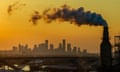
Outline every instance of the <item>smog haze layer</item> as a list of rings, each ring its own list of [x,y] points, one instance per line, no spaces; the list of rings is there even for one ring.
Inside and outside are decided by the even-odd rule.
[[[51,24],[46,23],[43,19],[38,20],[36,24],[34,26],[33,24],[30,20],[35,11],[39,11],[39,14],[42,15],[43,11],[47,9],[58,8],[63,5],[66,4],[70,6],[71,8],[76,9],[81,8],[79,7],[84,7],[84,11],[91,11],[92,13],[96,12],[95,13],[101,14],[103,18],[107,21],[110,31],[110,36],[112,44],[113,42],[113,36],[115,35],[119,35],[120,31],[120,26],[119,22],[120,16],[120,8],[119,10],[120,4],[119,6],[120,1],[118,0],[95,0],[90,1],[90,0],[48,0],[41,1],[39,0],[1,0],[0,3],[0,50],[8,50],[12,48],[12,46],[16,45],[20,43],[22,44],[26,44],[30,45],[31,49],[34,44],[38,44],[42,42],[47,39],[52,43],[54,43],[56,46],[57,48],[59,41],[60,43],[61,39],[65,39],[73,45],[78,46],[82,49],[88,49],[88,51],[93,52],[99,52],[99,48],[101,40],[102,34],[102,26],[95,26],[83,25],[79,26],[79,27],[73,24],[70,24],[70,22],[62,22],[56,21],[49,23]]]

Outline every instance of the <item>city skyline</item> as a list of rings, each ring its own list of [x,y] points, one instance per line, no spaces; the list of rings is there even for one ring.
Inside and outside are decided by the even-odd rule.
[[[16,51],[24,51],[25,50],[26,52],[26,48],[29,50],[33,50],[31,51],[37,50],[37,48],[41,49],[42,50],[46,49],[44,50],[57,50],[62,49],[63,52],[68,52],[66,51],[75,52],[73,51],[78,52],[82,51],[81,50],[80,47],[74,46],[70,43],[65,40],[67,39],[63,39],[61,43],[60,41],[56,47],[55,48],[54,43],[49,43],[49,40],[45,40],[44,42],[38,44],[34,44],[32,48],[28,46],[30,45],[26,44],[18,44],[18,46],[13,46],[11,50]],[[87,50],[85,49],[82,50],[87,52]],[[4,49],[3,51],[5,51]],[[7,50],[6,49],[6,51],[7,51]],[[43,50],[43,52],[44,52],[44,51]]]
[[[114,36],[119,35],[120,27],[119,29],[120,24],[119,26],[120,11],[119,6],[120,1],[118,0],[113,1],[105,0],[107,1],[99,0],[95,0],[91,1],[87,0],[83,1],[77,0],[76,1],[72,0],[64,0],[60,1],[56,0],[49,1],[51,0],[46,0],[42,1],[38,0],[35,1],[31,0],[5,0],[7,1],[2,0],[1,2],[0,0],[0,34],[0,50],[10,50],[13,45],[16,45],[20,43],[23,44],[29,44],[31,48],[34,44],[37,44],[41,42],[46,39],[48,39],[53,42],[56,47],[58,43],[61,39],[65,39],[70,41],[73,45],[80,46],[82,50],[83,49],[86,49],[91,52],[99,52],[99,48],[101,41],[102,36],[102,32],[103,28],[100,26],[96,27],[92,26],[83,25],[79,27],[69,23],[70,22],[56,22],[58,21],[53,22],[50,24],[48,24],[42,20],[39,20],[37,24],[35,25],[34,25],[29,21],[34,13],[34,11],[39,11],[40,13],[40,14],[45,10],[49,8],[58,8],[63,5],[66,4],[70,6],[71,8],[76,9],[80,7],[84,7],[85,11],[88,11],[95,12],[102,15],[107,22],[108,22],[110,34],[111,42],[113,46],[114,40]]]
[[[4,57],[5,56],[9,57],[9,56],[13,57],[11,56],[15,57],[13,56],[17,57],[16,56],[22,57],[20,56],[24,56],[28,57],[26,56],[30,57],[32,56],[37,57],[41,56],[45,57],[43,56],[49,56],[47,57],[52,56],[56,56],[54,57],[59,56],[79,56],[77,57],[86,56],[98,56],[98,54],[96,53],[88,53],[90,52],[86,50],[88,49],[85,49],[81,50],[80,47],[74,46],[72,46],[72,44],[67,42],[64,38],[62,41],[62,42],[59,43],[57,47],[54,47],[54,44],[48,42],[50,41],[46,40],[42,43],[38,44],[34,44],[34,47],[32,48],[30,48],[28,44],[22,45],[23,44],[18,44],[18,46],[13,46],[11,50],[0,50],[0,56]]]

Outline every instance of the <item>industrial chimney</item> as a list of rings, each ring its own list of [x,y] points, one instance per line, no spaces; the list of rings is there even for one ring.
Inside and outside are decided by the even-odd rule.
[[[100,53],[101,63],[102,69],[103,71],[101,72],[104,72],[109,71],[112,65],[112,47],[109,40],[109,33],[108,28],[109,27],[105,26],[103,28],[103,36],[102,41],[100,47]]]

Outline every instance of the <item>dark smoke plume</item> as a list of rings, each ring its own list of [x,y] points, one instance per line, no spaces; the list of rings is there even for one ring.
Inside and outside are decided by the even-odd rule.
[[[40,16],[39,11],[34,11],[34,12],[30,20],[28,20],[34,24],[34,25],[38,23],[36,22],[41,19],[41,14]]]
[[[12,3],[14,4],[9,5],[7,11],[10,16],[13,12],[13,11],[18,9],[23,6],[27,6],[26,5],[25,3],[22,4],[17,1],[18,2]]]
[[[77,9],[70,8],[68,5],[64,5],[59,8],[47,9],[43,12],[43,16],[42,16],[46,22],[50,23],[55,20],[62,21],[67,21],[71,23],[72,24],[73,23],[79,26],[85,24],[89,25],[102,26],[107,26],[107,23],[106,22],[101,15],[94,12],[88,11],[85,12],[83,7],[81,7]]]

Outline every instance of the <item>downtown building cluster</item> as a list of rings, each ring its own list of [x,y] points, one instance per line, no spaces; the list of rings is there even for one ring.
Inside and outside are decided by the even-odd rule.
[[[27,45],[23,45],[19,44],[18,46],[13,46],[12,50],[4,51],[0,51],[0,55],[15,56],[35,56],[33,57],[38,56],[81,56],[88,55],[92,56],[97,54],[94,54],[88,53],[86,49],[85,48],[82,52],[80,49],[80,47],[75,47],[77,46],[72,47],[72,46],[69,42],[68,44],[64,38],[62,41],[62,43],[61,41],[56,49],[55,46],[53,44],[49,44],[49,41],[47,40],[46,39],[44,43],[37,44],[39,45],[35,44],[33,48],[28,48],[30,47],[26,44]]]

